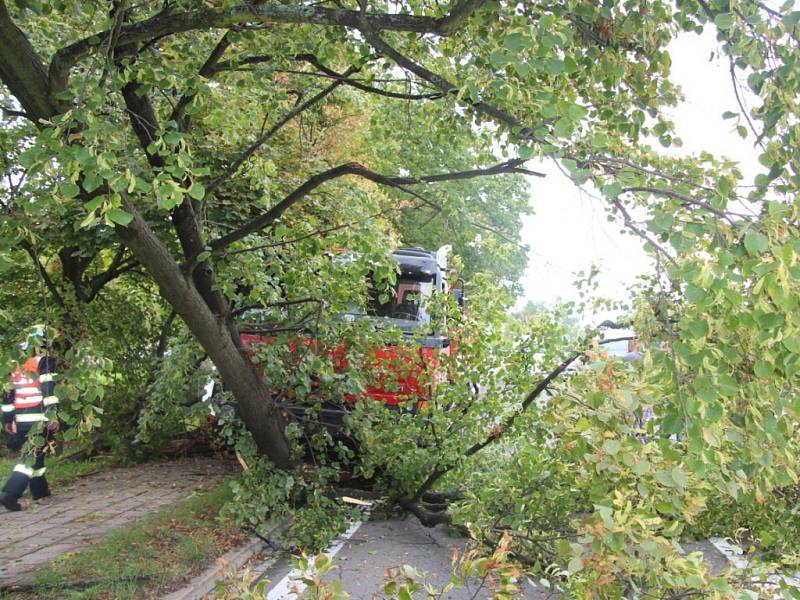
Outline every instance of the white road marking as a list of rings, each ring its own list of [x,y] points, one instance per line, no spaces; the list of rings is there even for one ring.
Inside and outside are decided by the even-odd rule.
[[[715,537],[708,540],[724,557],[738,569],[742,569],[747,567],[749,563],[743,556],[743,550],[739,547],[722,538]]]
[[[722,538],[710,538],[708,541],[730,562],[738,569],[747,569],[750,565],[750,561],[746,559],[744,551],[738,546]],[[789,586],[800,589],[800,573],[790,576],[780,574],[770,574],[765,578],[765,582],[756,584],[757,586],[772,590],[775,590],[781,582]],[[780,598],[780,596],[775,596],[775,598]]]
[[[293,569],[270,590],[266,596],[266,600],[282,600],[299,599],[307,586],[300,579],[306,577],[310,577],[311,573],[310,571],[303,572],[298,569]],[[363,521],[357,521],[352,523],[348,529],[338,538],[337,542],[326,550],[323,554],[332,559],[342,548],[346,542],[353,536],[363,523]],[[364,512],[364,521],[368,516],[368,511]]]

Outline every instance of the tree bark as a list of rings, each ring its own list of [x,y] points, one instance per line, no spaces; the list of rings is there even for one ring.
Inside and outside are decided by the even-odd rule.
[[[117,233],[153,277],[159,287],[161,294],[181,317],[211,358],[224,381],[238,402],[245,425],[253,437],[260,452],[269,458],[279,469],[292,467],[289,444],[284,434],[284,420],[255,367],[242,350],[239,341],[234,339],[224,319],[218,318],[212,311],[196,288],[191,278],[183,274],[172,256],[142,218],[134,206],[128,202],[124,208],[135,217],[127,227],[117,226]]]
[[[282,4],[255,5],[248,3],[222,11],[210,9],[178,13],[161,12],[151,18],[124,26],[117,31],[117,39],[119,46],[149,41],[161,37],[194,31],[229,28],[250,23],[269,25],[280,23],[314,24],[324,26],[340,26],[356,29],[366,24],[370,29],[377,31],[387,30],[439,35],[450,35],[482,4],[482,0],[468,0],[455,3],[452,14],[439,18],[407,14],[377,13],[312,6],[294,6]],[[75,42],[59,50],[54,56],[49,69],[50,87],[55,90],[65,89],[69,74],[69,69],[80,60],[105,45],[112,31],[102,31]]]
[[[18,100],[28,118],[38,125],[40,120],[46,120],[64,111],[52,97],[49,92],[48,77],[42,61],[25,35],[11,19],[4,1],[0,0],[0,78]]]

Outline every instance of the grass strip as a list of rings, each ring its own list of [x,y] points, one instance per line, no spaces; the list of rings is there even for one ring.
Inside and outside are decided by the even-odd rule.
[[[37,573],[30,589],[6,594],[3,598],[10,600],[35,600],[54,597],[54,590],[58,590],[57,597],[69,600],[147,600],[156,599],[175,589],[232,548],[243,545],[248,537],[237,528],[220,523],[218,516],[219,508],[231,498],[231,491],[227,483],[211,491],[196,494],[169,510],[121,528],[99,542],[80,551],[63,555],[48,567]]]
[[[74,461],[62,456],[63,457],[47,457],[45,463],[47,470],[46,477],[52,487],[63,487],[78,478],[108,469],[114,466],[116,462],[113,457],[106,456]],[[11,473],[17,462],[17,456],[5,456],[0,458],[0,478],[4,481]]]

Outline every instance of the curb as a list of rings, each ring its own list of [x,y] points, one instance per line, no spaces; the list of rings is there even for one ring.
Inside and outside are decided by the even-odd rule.
[[[210,567],[187,583],[185,587],[162,597],[161,600],[203,600],[213,591],[216,581],[222,578],[221,567],[217,564]],[[264,545],[261,539],[252,537],[245,546],[231,550],[221,557],[220,561],[224,561],[226,568],[233,567],[238,569],[243,565],[254,555],[263,550]]]

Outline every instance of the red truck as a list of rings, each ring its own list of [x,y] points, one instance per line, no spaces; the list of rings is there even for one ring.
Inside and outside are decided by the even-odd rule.
[[[392,252],[391,257],[398,265],[398,274],[388,301],[381,302],[377,293],[371,294],[367,306],[366,314],[350,313],[342,316],[346,319],[368,319],[381,326],[391,326],[402,332],[405,343],[389,344],[370,349],[369,361],[374,367],[374,371],[384,373],[367,387],[365,397],[392,406],[402,406],[417,408],[428,399],[438,378],[436,372],[441,354],[449,354],[452,348],[449,338],[442,332],[433,330],[430,316],[426,310],[427,302],[435,293],[452,293],[463,306],[463,288],[451,289],[448,279],[447,255],[451,247],[445,246],[434,252],[419,248],[401,248]],[[319,398],[322,405],[317,420],[330,429],[340,428],[344,411],[342,407],[327,403],[325,398]],[[264,343],[274,343],[276,338],[247,328],[243,323],[240,327],[243,342],[249,349]],[[344,346],[341,345],[329,353],[338,372],[348,368]],[[291,415],[298,417],[305,414],[305,407],[288,399],[283,404]],[[290,343],[290,350],[316,344],[312,337],[303,336]],[[350,396],[347,400],[354,402],[360,399]]]

